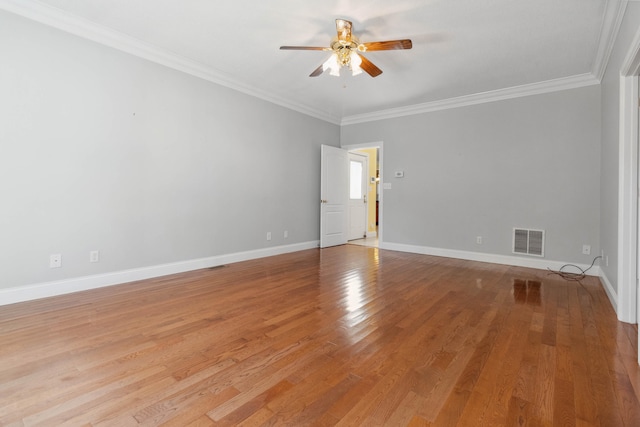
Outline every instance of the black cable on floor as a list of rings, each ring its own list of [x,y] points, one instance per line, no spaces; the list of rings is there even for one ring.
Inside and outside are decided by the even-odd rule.
[[[578,266],[573,264],[565,264],[557,271],[551,270],[549,267],[548,269],[551,273],[556,274],[560,276],[566,280],[573,281],[578,281],[578,282],[586,277],[586,273],[593,267],[597,259],[602,258],[601,256],[596,256],[593,260],[591,264],[587,269],[583,270]],[[574,273],[563,271],[566,267],[573,267],[580,271],[580,273]]]

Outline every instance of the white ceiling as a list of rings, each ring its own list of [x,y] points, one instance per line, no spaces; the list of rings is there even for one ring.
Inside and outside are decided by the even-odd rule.
[[[491,94],[515,93],[530,87],[556,87],[591,84],[600,78],[611,40],[619,1],[595,0],[396,0],[392,1],[318,0],[235,0],[231,1],[195,0],[0,0],[0,8],[5,9],[148,58],[336,123],[353,122],[393,111],[408,111]],[[329,56],[323,51],[280,51],[280,45],[327,46],[335,33],[335,18],[344,18],[353,21],[353,33],[363,42],[410,38],[414,42],[411,50],[372,52],[365,55],[384,71],[376,79],[364,74],[354,77],[345,71],[341,77],[332,77],[326,73],[313,79],[307,76]]]

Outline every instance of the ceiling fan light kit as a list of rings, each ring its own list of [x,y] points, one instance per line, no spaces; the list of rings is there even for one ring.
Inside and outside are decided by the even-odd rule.
[[[346,67],[350,69],[353,76],[359,75],[364,71],[374,78],[382,73],[382,70],[375,65],[365,57],[361,55],[362,52],[371,51],[391,50],[402,49],[412,49],[412,41],[409,39],[364,43],[360,43],[358,39],[352,35],[352,22],[341,19],[336,19],[336,24],[337,38],[333,40],[329,48],[306,46],[281,46],[280,50],[319,50],[332,52],[330,58],[312,72],[309,77],[314,77],[318,76],[328,69],[331,76],[339,76],[341,67]]]
[[[363,71],[361,67],[362,59],[356,52],[344,49],[333,53],[330,57],[322,66],[322,71],[330,70],[330,75],[335,76],[340,76],[340,69],[344,66],[350,68],[353,76],[360,75]]]

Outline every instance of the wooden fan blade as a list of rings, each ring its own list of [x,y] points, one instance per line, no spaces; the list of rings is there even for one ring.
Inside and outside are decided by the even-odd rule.
[[[350,42],[352,37],[352,23],[353,22],[341,19],[336,19],[336,28],[338,36],[338,40],[343,41]]]
[[[324,70],[323,68],[323,64],[322,64],[312,72],[309,76],[310,77],[316,77],[322,74]]]
[[[280,50],[330,50],[329,48],[323,47],[302,46],[282,46],[281,45]]]
[[[360,67],[372,77],[376,77],[381,74],[382,74],[382,70],[375,65],[373,63],[363,56],[359,54],[359,55],[362,60]]]
[[[412,41],[409,39],[404,39],[402,40],[398,40],[386,41],[363,43],[366,51],[380,51],[385,50],[408,49],[412,49]]]

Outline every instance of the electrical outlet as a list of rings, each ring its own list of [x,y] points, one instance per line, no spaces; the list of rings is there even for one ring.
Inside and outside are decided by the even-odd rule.
[[[283,234],[283,236],[286,240],[288,237],[288,232],[286,229]]]
[[[271,232],[267,232],[266,235],[266,240],[269,241],[270,241],[272,237]]]
[[[590,255],[591,253],[591,247],[592,246],[584,244],[582,248],[582,253],[586,255]]]
[[[483,244],[482,243],[482,236],[477,236],[476,239],[476,243],[479,245]]]
[[[99,251],[97,250],[93,250],[95,251],[91,251],[89,255],[89,262],[94,263],[99,262]]]
[[[50,257],[50,268],[60,268],[61,266],[61,254],[51,254]]]

